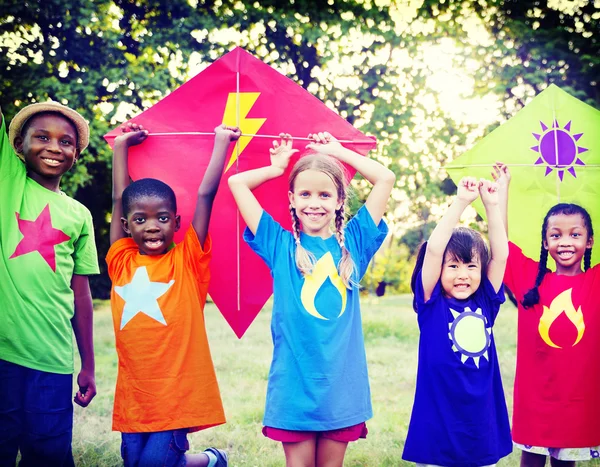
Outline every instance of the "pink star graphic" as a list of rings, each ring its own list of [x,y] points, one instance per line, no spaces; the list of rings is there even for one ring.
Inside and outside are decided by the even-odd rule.
[[[20,231],[23,235],[23,239],[20,241],[10,259],[36,251],[38,251],[54,272],[56,271],[56,263],[54,246],[69,240],[71,238],[60,230],[53,228],[50,213],[49,205],[46,205],[35,221],[20,219],[20,214],[16,212],[16,216]]]

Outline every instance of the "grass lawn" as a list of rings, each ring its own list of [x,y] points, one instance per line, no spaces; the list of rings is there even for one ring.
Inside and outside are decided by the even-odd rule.
[[[368,297],[361,299],[374,413],[374,418],[368,421],[369,437],[349,445],[345,466],[391,466],[412,465],[401,460],[413,400],[417,362],[418,330],[409,295],[378,298]],[[280,444],[263,437],[261,433],[266,384],[272,348],[269,325],[271,316],[269,303],[259,315],[242,340],[238,340],[214,305],[208,303],[205,311],[209,338],[228,423],[224,425],[189,435],[191,452],[200,451],[210,446],[228,449],[231,467],[248,466],[264,467],[284,465],[284,455]],[[74,453],[77,466],[120,466],[120,433],[111,432],[111,417],[117,365],[109,302],[95,302],[95,331],[96,371],[98,394],[88,409],[75,408]],[[512,413],[512,389],[514,376],[516,341],[516,310],[508,303],[501,312],[495,327],[496,342],[509,409]],[[519,453],[514,453],[500,461],[498,466],[518,466]],[[600,463],[592,462],[585,465],[596,466]],[[183,393],[172,397],[186,397]]]

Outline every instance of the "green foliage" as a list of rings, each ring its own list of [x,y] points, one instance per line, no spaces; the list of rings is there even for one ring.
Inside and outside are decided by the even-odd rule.
[[[429,225],[439,217],[438,205],[446,203],[454,188],[441,167],[471,145],[484,131],[487,124],[459,121],[441,105],[445,90],[434,89],[430,81],[436,64],[426,59],[434,48],[453,41],[453,68],[469,70],[479,94],[499,93],[505,96],[504,117],[510,116],[535,93],[554,81],[578,97],[598,104],[599,43],[589,34],[598,28],[597,2],[566,2],[559,8],[542,7],[532,0],[522,2],[466,0],[399,2],[380,0],[296,0],[292,1],[204,0],[32,0],[4,4],[0,13],[0,70],[0,102],[8,122],[23,105],[52,98],[75,108],[91,122],[91,143],[77,167],[64,179],[63,189],[83,202],[93,214],[100,257],[108,250],[108,224],[111,208],[111,152],[101,136],[125,118],[130,118],[162,98],[199,70],[238,44],[292,78],[361,130],[378,138],[379,147],[373,155],[397,173],[397,182],[386,217],[397,237],[407,233],[404,243],[412,253],[416,244],[428,235]],[[357,196],[349,203],[352,214],[368,194],[368,184],[359,178],[353,183]],[[106,274],[91,279],[95,297],[106,297],[109,291]],[[492,39],[479,42],[471,37],[473,25],[485,25]]]
[[[414,264],[414,261],[408,248],[392,238],[388,245],[384,246],[371,262],[370,266],[361,283],[365,291],[371,294],[383,295],[383,293],[387,294],[410,293],[410,281]]]

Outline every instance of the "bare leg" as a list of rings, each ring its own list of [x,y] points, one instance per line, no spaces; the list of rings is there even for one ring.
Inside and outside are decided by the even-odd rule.
[[[284,442],[282,443],[286,459],[286,467],[315,467],[316,441],[316,434],[315,437],[306,441],[296,442]]]
[[[569,461],[559,460],[551,457],[551,461],[550,463],[552,467],[575,467],[576,464],[575,461]]]
[[[207,455],[203,453],[196,454],[185,454],[186,462],[187,467],[205,467],[209,464],[209,459]]]
[[[536,454],[524,451],[522,451],[520,467],[544,467],[546,463],[546,456],[544,455]]]
[[[317,442],[316,455],[316,467],[342,467],[343,465],[344,458],[348,443],[324,438],[320,438]]]

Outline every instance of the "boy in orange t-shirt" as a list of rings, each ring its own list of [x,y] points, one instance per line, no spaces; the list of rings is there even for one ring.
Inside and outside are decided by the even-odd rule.
[[[177,213],[175,194],[169,186],[155,179],[142,179],[130,184],[127,162],[128,148],[143,142],[149,133],[140,125],[129,123],[115,140],[113,166],[113,211],[110,234],[111,246],[106,259],[112,283],[111,302],[119,365],[113,416],[113,429],[122,432],[122,454],[125,466],[149,465],[161,458],[161,465],[174,466],[227,467],[227,453],[211,447],[199,454],[185,454],[188,448],[187,433],[226,423],[206,333],[203,311],[208,290],[211,243],[208,228],[212,206],[219,184],[229,143],[239,138],[241,130],[223,125],[215,128],[215,140],[212,157],[199,189],[195,214],[182,242],[170,249],[175,232],[179,229],[180,219]]]

